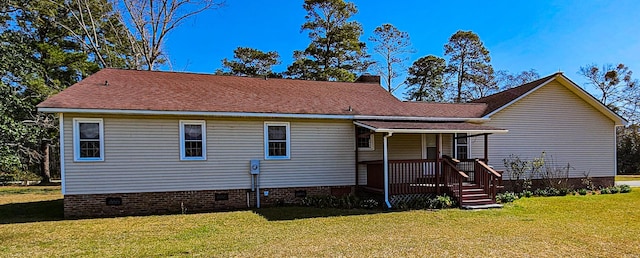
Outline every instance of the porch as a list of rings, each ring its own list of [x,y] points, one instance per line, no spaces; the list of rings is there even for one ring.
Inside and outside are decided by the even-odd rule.
[[[388,160],[388,175],[389,179],[388,192],[391,197],[403,195],[432,194],[448,194],[458,201],[461,206],[469,206],[494,204],[496,195],[502,184],[501,171],[493,170],[481,159],[459,161],[445,155],[443,158],[431,160],[427,159],[411,160]],[[367,191],[384,194],[384,175],[383,160],[360,162],[367,167],[366,185],[360,186]]]
[[[404,197],[428,194],[447,194],[455,199],[462,207],[495,204],[495,197],[502,184],[501,173],[488,166],[488,136],[493,133],[504,133],[506,130],[465,123],[394,122],[368,121],[355,121],[357,141],[356,159],[358,160],[356,178],[357,184],[360,189],[374,193],[383,194],[388,207],[392,206],[393,200]],[[482,153],[481,158],[468,158],[480,152]]]

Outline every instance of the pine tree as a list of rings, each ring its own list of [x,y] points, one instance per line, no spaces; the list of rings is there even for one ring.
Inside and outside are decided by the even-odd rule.
[[[361,24],[355,21],[348,21],[358,11],[354,3],[348,3],[342,0],[305,0],[303,7],[307,12],[306,21],[302,26],[302,31],[309,31],[310,45],[303,51],[294,51],[294,62],[287,69],[286,75],[295,78],[311,80],[332,81],[355,81],[356,73],[365,71],[371,63],[365,49],[367,45],[358,38],[363,34]]]

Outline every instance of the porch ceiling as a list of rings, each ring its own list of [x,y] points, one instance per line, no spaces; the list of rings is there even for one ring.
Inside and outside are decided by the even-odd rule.
[[[507,133],[509,130],[463,122],[418,122],[396,121],[377,121],[355,120],[354,123],[359,126],[367,128],[376,132],[407,133],[466,133],[475,134],[498,133]]]

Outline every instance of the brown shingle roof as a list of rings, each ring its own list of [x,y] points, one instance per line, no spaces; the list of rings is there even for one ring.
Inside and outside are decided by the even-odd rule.
[[[39,104],[38,108],[81,109],[177,111],[230,112],[297,114],[362,115],[381,116],[404,116],[466,118],[478,117],[484,113],[487,104],[450,104],[403,102],[398,100],[377,84],[361,83],[331,82],[279,79],[270,79],[171,72],[145,71],[110,69],[104,69]]]
[[[402,130],[402,129],[429,130],[459,131],[506,131],[506,130],[498,128],[462,122],[456,123],[451,122],[447,123],[441,122],[416,122],[394,121],[370,121],[356,120],[355,122],[377,129]]]
[[[481,117],[484,113],[487,108],[487,103],[446,103],[424,102],[403,102],[404,109],[413,112],[424,112],[424,110],[428,110],[429,114],[433,117],[467,118],[474,118]]]
[[[491,95],[472,101],[470,103],[487,103],[487,108],[482,115],[483,116],[491,113],[530,91],[539,86],[550,79],[561,73],[556,73],[546,77],[521,85],[517,87],[513,88]]]

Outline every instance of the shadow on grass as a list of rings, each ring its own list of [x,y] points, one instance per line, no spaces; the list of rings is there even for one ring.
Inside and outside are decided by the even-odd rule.
[[[389,211],[376,209],[372,210],[356,209],[346,209],[324,208],[298,207],[274,207],[270,208],[255,209],[252,211],[270,221],[279,221],[301,219],[312,218],[345,216],[362,215],[384,213],[391,212]]]
[[[0,224],[26,223],[30,222],[53,221],[64,220],[63,205],[63,199],[58,199],[56,200],[42,201],[22,203],[13,203],[0,205]]]

